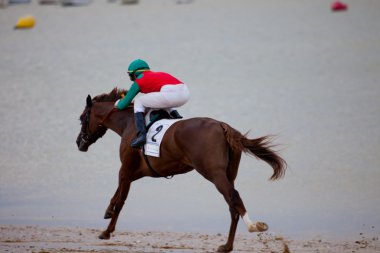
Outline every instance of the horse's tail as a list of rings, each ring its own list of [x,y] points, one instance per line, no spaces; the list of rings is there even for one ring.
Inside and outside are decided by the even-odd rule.
[[[272,136],[265,136],[255,139],[249,139],[244,135],[227,124],[222,122],[221,125],[224,130],[227,141],[232,149],[233,150],[242,151],[250,154],[256,157],[256,158],[264,160],[266,162],[273,168],[274,172],[270,179],[270,180],[274,180],[279,179],[284,176],[286,169],[287,165],[286,161],[282,158],[272,149],[274,146],[271,142]]]

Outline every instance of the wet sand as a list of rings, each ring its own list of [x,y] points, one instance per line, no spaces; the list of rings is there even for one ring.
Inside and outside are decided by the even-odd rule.
[[[78,252],[84,253],[89,252],[101,253],[110,252],[148,253],[152,252],[215,252],[219,245],[223,244],[226,235],[218,234],[185,233],[148,231],[144,232],[122,231],[118,231],[114,233],[110,240],[102,240],[96,239],[101,230],[86,228],[53,228],[37,226],[0,226],[0,252],[37,252],[41,253]],[[261,233],[254,235],[247,235],[237,234],[233,252],[317,252],[321,253],[334,252],[364,252],[369,253],[380,252],[380,245],[379,238],[365,235],[359,233],[357,239],[347,240],[330,240],[319,237],[307,240],[297,240],[267,233]]]

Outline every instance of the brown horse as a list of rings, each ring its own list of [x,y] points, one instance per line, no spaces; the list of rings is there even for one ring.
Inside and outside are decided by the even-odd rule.
[[[132,107],[119,111],[114,108],[114,102],[119,99],[124,91],[119,91],[115,88],[108,94],[103,94],[91,99],[90,94],[87,98],[87,104],[80,118],[82,126],[77,139],[77,144],[80,151],[87,151],[89,146],[106,133],[107,129],[111,129],[121,136],[120,152],[121,166],[119,173],[119,182],[118,187],[105,213],[105,218],[111,218],[108,228],[100,234],[99,239],[109,239],[111,234],[115,229],[117,219],[126,199],[132,182],[145,176],[158,177],[164,177],[186,173],[194,169],[205,178],[215,185],[217,189],[224,197],[229,207],[231,218],[231,223],[227,242],[218,248],[218,252],[230,252],[233,248],[233,243],[239,218],[242,217],[248,228],[249,232],[260,232],[268,230],[268,226],[262,222],[253,223],[250,219],[238,192],[234,187],[234,181],[237,175],[242,152],[246,152],[268,163],[274,170],[271,180],[279,179],[285,174],[286,163],[273,149],[268,136],[261,137],[256,139],[249,139],[225,123],[209,118],[194,118],[178,121],[169,128],[164,137],[160,149],[160,158],[150,157],[146,160],[140,149],[132,149],[130,145],[132,139],[136,136],[136,132]]]

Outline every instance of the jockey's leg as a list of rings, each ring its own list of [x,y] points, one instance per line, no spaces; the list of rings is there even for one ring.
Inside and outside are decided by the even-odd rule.
[[[175,105],[171,105],[170,101],[167,100],[162,92],[152,92],[145,94],[141,94],[135,98],[134,103],[134,111],[135,113],[140,112],[145,112],[145,108],[162,109],[169,108],[174,106]]]
[[[134,103],[134,109],[135,113],[138,112],[145,112],[145,108],[162,109],[169,109],[171,113],[171,111],[176,107],[182,106],[189,100],[190,96],[189,90],[185,84],[181,84],[177,85],[166,85],[162,87],[160,92],[153,92],[145,94],[141,94],[135,98]]]
[[[171,106],[168,110],[171,117],[177,119],[183,118],[174,107],[178,107],[183,105],[184,104],[189,100],[190,96],[189,90],[185,84],[182,84],[178,85],[167,85],[163,87],[161,91],[165,97],[166,100],[169,101]]]
[[[136,112],[135,115],[135,124],[137,131],[137,136],[133,141],[132,139],[131,146],[134,148],[141,148],[146,142],[146,130],[144,113],[142,112]]]
[[[137,136],[131,143],[132,148],[141,148],[146,142],[146,129],[144,113],[147,108],[166,108],[167,106],[166,101],[162,93],[158,92],[151,92],[153,93],[143,94],[135,98],[134,102],[135,124],[137,131]]]
[[[181,106],[187,102],[190,97],[188,89],[184,83],[179,85],[166,85],[162,87],[160,92],[153,92],[145,94],[142,94],[134,99],[134,103],[135,121],[138,134],[137,138],[132,141],[132,147],[139,148],[146,143],[146,128],[145,124],[144,113],[146,108],[163,109],[171,108]],[[170,114],[176,118],[182,118],[177,111],[173,110]]]

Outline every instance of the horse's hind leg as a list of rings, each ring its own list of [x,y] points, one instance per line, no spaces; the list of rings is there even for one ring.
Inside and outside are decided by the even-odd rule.
[[[229,209],[231,217],[231,221],[228,239],[226,244],[221,246],[218,248],[218,252],[228,252],[232,250],[236,231],[239,220],[239,213],[233,204],[228,203],[229,202],[236,202],[236,197],[232,196],[230,201],[229,199],[225,197],[225,198],[227,202],[229,205]],[[229,183],[232,187],[234,189],[234,183],[235,179],[237,175],[238,169],[240,162],[241,157],[241,153],[240,151],[234,152],[231,148],[229,151],[229,156],[230,160],[227,169],[227,176]],[[230,189],[231,190],[227,190],[227,192],[232,190]],[[244,206],[243,204],[243,209],[245,209]],[[233,190],[233,191],[231,192],[236,192]]]
[[[233,184],[227,179],[226,175],[221,175],[211,180],[218,190],[224,197],[229,206],[230,213],[231,217],[231,223],[228,238],[226,244],[222,245],[218,248],[218,252],[230,252],[233,248],[233,244],[238,223],[239,219],[239,215],[241,215],[246,212],[246,210],[238,192],[234,188]]]
[[[229,153],[230,162],[229,162],[227,170],[227,174],[228,180],[232,183],[232,185],[235,180],[237,175],[241,157],[242,152],[237,150],[234,150],[230,148]],[[251,221],[246,210],[245,211],[244,205],[241,206],[243,206],[240,211],[240,214],[248,228],[249,233],[250,232],[261,232],[265,231],[269,228],[268,227],[265,223],[261,222],[258,222],[255,224]],[[236,197],[240,198],[239,196]]]
[[[236,209],[230,207],[231,222],[228,239],[227,238],[227,242],[225,245],[221,245],[218,249],[218,252],[229,252],[233,249],[233,245],[236,231],[239,219],[239,214],[236,210]]]
[[[229,234],[226,244],[219,247],[217,252],[227,252],[232,251],[237,225],[239,220],[239,216],[243,217],[244,222],[246,223],[250,232],[256,232],[263,231],[267,230],[267,227],[264,227],[265,223],[256,223],[256,225],[252,223],[249,218],[246,210],[242,200],[239,195],[238,191],[234,189],[234,185],[228,180],[226,175],[221,173],[211,181],[214,183],[218,190],[224,197],[229,206],[231,217],[231,222]]]

